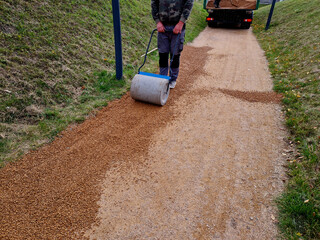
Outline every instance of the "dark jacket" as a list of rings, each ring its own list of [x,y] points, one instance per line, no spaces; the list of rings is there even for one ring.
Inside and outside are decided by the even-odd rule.
[[[191,12],[193,5],[194,0],[151,0],[152,14],[153,18],[156,22],[157,24],[160,20],[165,26],[166,24],[170,25],[174,25],[181,21],[185,23],[189,16]]]

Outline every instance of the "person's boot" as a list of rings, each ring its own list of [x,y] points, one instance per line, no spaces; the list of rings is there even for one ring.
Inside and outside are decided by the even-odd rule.
[[[175,88],[176,84],[176,81],[178,77],[179,73],[179,68],[171,68],[171,70],[170,77],[171,77],[169,86],[171,89]]]
[[[176,84],[176,80],[172,81],[170,81],[169,84],[170,89],[171,89],[175,88]]]
[[[214,4],[215,8],[220,8],[219,4],[220,2],[220,0],[215,0]]]

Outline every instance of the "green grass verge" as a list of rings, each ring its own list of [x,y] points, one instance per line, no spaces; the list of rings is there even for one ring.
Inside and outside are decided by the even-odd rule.
[[[270,6],[270,4],[259,4],[259,8],[266,7],[266,6]]]
[[[264,29],[271,6],[261,8],[255,12],[253,30],[266,54],[274,81],[274,89],[278,92],[282,93],[284,97],[283,101],[286,123],[291,133],[291,140],[295,142],[299,153],[288,165],[289,182],[284,193],[277,200],[279,211],[279,225],[284,239],[320,239],[320,139],[320,39],[320,11],[317,1],[301,0],[288,0],[276,4],[270,28],[267,32]]]
[[[156,27],[151,15],[150,0],[142,0],[120,1],[123,46],[124,80],[119,82],[115,78],[115,70],[112,10],[111,1],[81,1],[77,0],[67,1],[46,1],[0,0],[0,153],[0,167],[10,161],[15,160],[28,151],[50,141],[70,124],[83,122],[88,115],[93,114],[100,108],[107,105],[109,101],[121,97],[129,88],[131,79],[144,59],[140,57],[144,52],[152,30]],[[206,25],[205,21],[206,13],[202,8],[202,4],[196,1],[192,13],[188,22],[186,40],[190,41],[200,33]],[[148,59],[143,71],[157,72],[157,53],[153,52]],[[150,49],[157,47],[155,37]]]

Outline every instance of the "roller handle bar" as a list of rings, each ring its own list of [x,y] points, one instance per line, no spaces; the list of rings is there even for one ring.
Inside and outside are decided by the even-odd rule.
[[[140,73],[140,69],[144,66],[147,58],[147,53],[148,53],[152,38],[155,31],[157,31],[157,29],[154,29],[151,34],[148,45],[146,51],[143,64],[139,67],[138,71],[138,75]],[[180,39],[180,35],[182,34],[179,33],[174,47],[173,54],[170,61],[170,76],[172,71],[171,69],[171,65],[173,61],[174,56],[176,51],[177,46]],[[168,32],[172,32],[173,31],[169,31],[165,30]]]
[[[151,37],[150,37],[148,45],[146,51],[143,64],[139,67],[138,71],[138,75],[140,73],[140,69],[144,66],[147,58],[147,55],[151,42],[154,32],[158,30],[156,29],[154,29],[151,34]]]

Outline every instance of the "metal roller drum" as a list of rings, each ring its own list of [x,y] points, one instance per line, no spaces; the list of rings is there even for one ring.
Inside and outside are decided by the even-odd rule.
[[[141,72],[136,74],[132,80],[131,85],[130,94],[133,99],[154,104],[164,106],[166,103],[169,95],[170,89],[168,86],[170,77],[149,73]]]
[[[166,103],[170,92],[169,83],[172,79],[168,76],[160,75],[151,73],[143,72],[139,71],[145,64],[153,34],[158,29],[154,29],[151,34],[149,42],[147,47],[143,64],[140,67],[137,74],[133,77],[131,84],[130,94],[133,99],[154,104],[164,106]],[[178,35],[173,52],[175,53],[180,39],[180,33]],[[170,67],[173,61],[174,53],[170,61]],[[171,66],[170,68],[170,76],[171,74]]]

